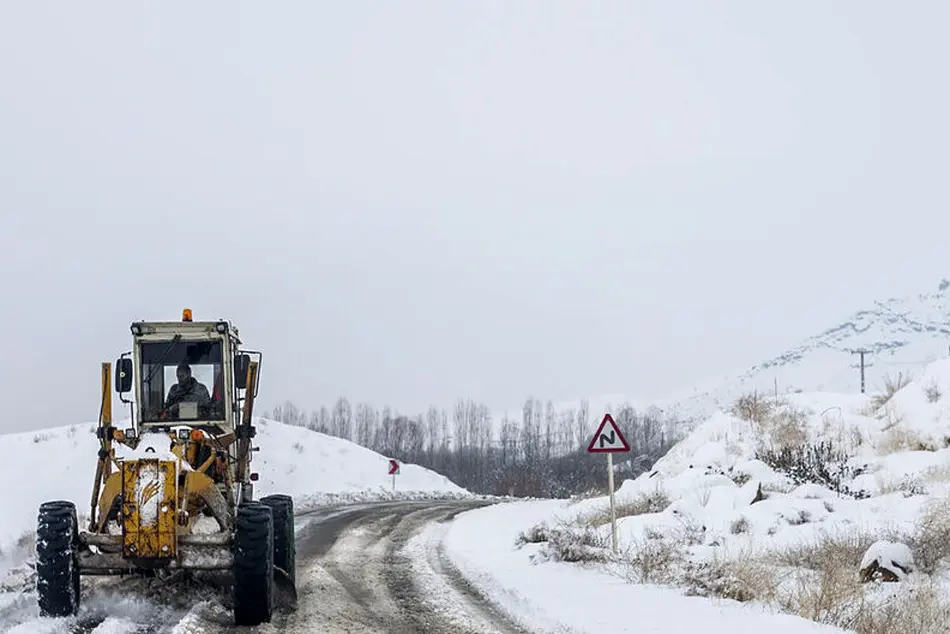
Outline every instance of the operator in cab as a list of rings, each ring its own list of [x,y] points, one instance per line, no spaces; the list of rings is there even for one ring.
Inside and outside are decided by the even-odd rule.
[[[164,407],[166,411],[172,413],[177,417],[180,403],[187,402],[196,402],[200,412],[205,412],[211,407],[211,398],[206,386],[193,377],[190,365],[184,361],[178,364],[176,371],[178,382],[171,386]]]

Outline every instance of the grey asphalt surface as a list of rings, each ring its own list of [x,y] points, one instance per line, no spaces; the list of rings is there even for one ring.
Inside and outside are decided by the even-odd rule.
[[[35,617],[35,596],[29,574],[23,577],[20,588],[9,587],[5,602],[0,601],[0,630],[41,631],[57,634],[84,634],[101,631],[142,634],[329,633],[354,634],[430,634],[526,634],[492,606],[455,569],[436,537],[406,548],[410,540],[432,524],[450,522],[457,514],[493,503],[485,500],[429,500],[342,505],[298,512],[296,520],[298,609],[278,609],[271,623],[249,628],[233,626],[229,593],[223,580],[212,576],[160,580],[137,577],[83,578],[83,601],[80,616],[56,626]]]
[[[420,632],[436,634],[490,632],[522,634],[521,630],[493,608],[457,572],[437,543],[427,543],[423,562],[402,551],[410,539],[430,523],[450,521],[458,513],[489,504],[481,501],[386,503],[345,510],[316,511],[309,522],[297,531],[298,556],[309,563],[301,585],[298,612],[288,616],[281,631],[380,632],[405,634]],[[446,591],[441,596],[432,596],[417,585],[420,566],[424,573],[437,578]]]

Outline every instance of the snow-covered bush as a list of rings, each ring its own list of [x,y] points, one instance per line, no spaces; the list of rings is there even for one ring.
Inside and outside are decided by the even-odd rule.
[[[922,516],[914,534],[906,539],[909,545],[920,570],[928,574],[934,573],[940,563],[950,557],[950,498],[945,497],[931,502]]]
[[[609,560],[609,540],[589,525],[581,526],[574,524],[563,523],[559,526],[552,527],[542,522],[521,533],[516,540],[516,547],[521,548],[528,544],[542,544],[541,548],[531,557],[534,562],[554,561],[573,562],[592,562],[603,563]]]
[[[823,441],[818,443],[787,446],[777,450],[769,449],[758,451],[755,457],[776,471],[785,474],[797,485],[809,483],[819,484],[840,493],[855,497],[866,497],[862,491],[851,491],[845,482],[851,480],[865,471],[863,466],[856,467],[851,465],[849,455],[830,442]]]
[[[615,509],[616,518],[630,517],[647,514],[660,513],[670,506],[671,502],[670,497],[659,487],[651,491],[644,492],[631,500],[616,504]],[[584,521],[591,526],[595,527],[607,524],[611,521],[610,509],[608,504],[606,507],[598,510],[584,517]]]

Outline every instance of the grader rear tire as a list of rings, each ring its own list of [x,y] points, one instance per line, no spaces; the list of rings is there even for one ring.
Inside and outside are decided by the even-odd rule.
[[[257,502],[251,502],[239,505],[235,522],[235,533],[233,546],[234,560],[234,618],[236,626],[255,626],[271,620],[274,603],[274,522],[271,507]]]
[[[76,615],[79,609],[80,599],[80,578],[78,562],[78,524],[75,504],[67,501],[51,501],[41,505],[38,513],[36,537],[36,585],[40,615],[46,617],[64,617]]]
[[[285,571],[291,584],[296,585],[295,562],[296,549],[295,544],[294,519],[294,506],[292,497],[284,494],[274,494],[261,498],[260,502],[272,508],[274,523],[274,565]]]

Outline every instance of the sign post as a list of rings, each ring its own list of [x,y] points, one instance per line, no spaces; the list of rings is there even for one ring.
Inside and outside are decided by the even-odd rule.
[[[607,459],[609,496],[610,503],[612,550],[615,555],[618,550],[618,544],[616,522],[616,515],[614,491],[614,472],[612,455],[616,452],[630,452],[630,447],[610,413],[606,413],[589,444],[588,453],[607,453]]]
[[[399,472],[400,466],[398,462],[393,459],[389,459],[389,465],[388,474],[392,476],[392,487],[395,492],[396,476]]]

